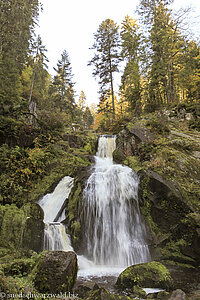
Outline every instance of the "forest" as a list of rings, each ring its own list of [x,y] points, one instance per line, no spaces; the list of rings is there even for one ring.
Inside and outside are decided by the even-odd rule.
[[[78,251],[81,233],[82,224],[77,212],[80,208],[77,201],[86,176],[83,171],[94,163],[92,158],[96,151],[98,134],[117,135],[117,148],[114,152],[114,161],[128,166],[141,174],[142,197],[141,210],[151,231],[153,243],[162,249],[162,259],[192,266],[195,277],[199,269],[200,255],[198,248],[200,244],[199,192],[200,150],[200,44],[188,31],[189,24],[184,23],[191,9],[183,9],[176,13],[171,9],[172,0],[140,0],[137,9],[138,20],[126,14],[120,25],[111,19],[102,20],[94,35],[94,44],[90,45],[91,57],[88,66],[92,67],[92,75],[98,80],[99,92],[98,105],[88,106],[84,90],[77,96],[74,79],[73,69],[67,49],[61,49],[62,55],[58,58],[54,77],[49,73],[47,51],[40,36],[36,34],[39,16],[42,12],[42,6],[38,0],[20,0],[16,1],[0,0],[0,175],[0,290],[7,293],[23,291],[27,283],[33,291],[33,277],[27,277],[38,258],[36,254],[31,256],[30,249],[40,253],[40,246],[33,246],[28,237],[30,228],[26,228],[26,218],[31,214],[37,220],[38,208],[32,211],[31,205],[53,189],[62,177],[66,175],[75,177],[75,187],[69,199],[66,223],[68,227],[74,249]],[[154,181],[164,184],[163,191],[172,202],[168,205],[164,197],[159,205],[164,215],[170,213],[173,228],[166,232],[167,225],[152,216],[151,199],[147,193]],[[24,258],[23,272],[18,265],[9,266],[9,262]],[[122,73],[119,91],[115,91],[115,74]],[[157,178],[150,170],[164,177],[163,181]],[[173,182],[175,189],[171,188],[164,180]],[[172,206],[178,212],[175,217],[171,211]],[[182,220],[180,227],[176,224],[177,218]],[[180,205],[178,193],[184,199]],[[190,299],[200,299],[199,293],[196,298],[193,294]],[[99,299],[113,299],[106,295]],[[97,299],[90,296],[83,299]],[[136,299],[127,297],[115,299]],[[132,137],[136,140],[133,146]],[[180,230],[184,234],[180,238]]]

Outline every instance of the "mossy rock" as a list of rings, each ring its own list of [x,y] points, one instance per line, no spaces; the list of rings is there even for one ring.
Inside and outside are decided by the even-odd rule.
[[[190,205],[186,201],[186,200],[180,192],[177,186],[173,182],[165,180],[164,176],[163,176],[158,173],[151,170],[138,172],[140,176],[139,193],[139,200],[141,211],[147,222],[149,231],[149,236],[152,236],[152,242],[154,246],[151,248],[157,250],[151,253],[156,259],[174,260],[176,262],[197,265],[200,259],[200,254],[199,250],[200,240],[198,232],[199,225],[198,224],[198,214],[192,214]],[[168,246],[170,243],[170,250]]]
[[[122,290],[127,289],[133,290],[134,286],[137,286],[145,288],[163,288],[168,290],[171,289],[173,281],[170,274],[169,270],[162,264],[160,262],[152,261],[153,262],[139,264],[137,265],[131,266],[124,270],[119,276],[116,283],[116,286]]]
[[[32,275],[34,284],[37,290],[42,293],[49,293],[71,292],[72,289],[76,280],[78,267],[77,262],[77,258],[75,253],[71,251],[67,252],[61,251],[49,251],[44,253],[44,255],[42,255],[38,263],[35,267]]]
[[[85,186],[85,182],[86,182],[90,174],[88,168],[84,168],[81,170],[79,170],[79,173],[75,179],[74,182],[67,204],[66,211],[66,220],[63,222],[67,225],[68,231],[69,235],[70,234],[72,245],[74,249],[76,252],[80,252],[82,247],[83,247],[83,238],[82,234],[83,230],[83,190]]]
[[[89,295],[84,298],[84,300],[131,300],[135,299],[135,298],[127,296],[122,296],[114,294],[109,293],[109,291],[102,287],[103,288],[93,289],[93,290]]]
[[[133,289],[133,294],[135,297],[145,299],[146,297],[146,292],[141,288],[137,286],[134,286]]]

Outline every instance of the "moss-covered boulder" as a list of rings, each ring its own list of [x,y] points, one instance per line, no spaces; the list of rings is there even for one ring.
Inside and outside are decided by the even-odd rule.
[[[135,286],[139,286],[145,288],[163,288],[168,290],[171,289],[172,285],[172,279],[169,270],[162,264],[160,262],[152,261],[152,262],[135,265],[129,267],[122,272],[119,276],[115,285],[119,288],[123,290],[126,289],[133,290]]]
[[[36,288],[39,292],[45,293],[50,292],[50,293],[71,292],[72,289],[76,280],[78,267],[77,262],[77,258],[75,253],[71,251],[67,252],[59,251],[45,252],[40,259],[38,263],[33,271],[33,281]]]

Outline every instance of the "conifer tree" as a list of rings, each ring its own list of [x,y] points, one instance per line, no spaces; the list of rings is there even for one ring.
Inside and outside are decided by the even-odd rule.
[[[57,61],[59,62],[57,64],[57,68],[54,68],[55,72],[56,71],[50,91],[50,93],[54,100],[56,105],[60,110],[61,112],[64,111],[69,114],[73,114],[73,110],[75,103],[74,96],[74,92],[73,88],[74,84],[72,80],[73,77],[71,63],[69,57],[69,56],[66,50],[65,49],[61,55],[61,59]]]
[[[128,102],[130,107],[133,112],[137,105],[137,112],[139,109],[141,97],[140,93],[141,93],[140,81],[139,62],[139,53],[140,39],[140,35],[138,31],[138,26],[135,20],[131,18],[127,15],[122,23],[121,35],[122,43],[122,51],[121,53],[122,57],[126,62],[126,66],[122,78],[121,88],[120,86],[122,102]]]
[[[99,76],[99,81],[100,91],[99,89],[100,97],[100,101],[104,101],[106,94],[110,93],[112,97],[112,109],[113,119],[115,119],[115,110],[114,95],[113,72],[119,72],[118,67],[120,60],[119,45],[120,47],[120,38],[118,30],[118,27],[113,20],[107,19],[101,23],[97,31],[94,35],[95,41],[91,49],[96,50],[95,55],[89,63],[89,65],[94,65],[93,76]]]
[[[38,18],[39,10],[39,0],[23,0],[13,1],[1,0],[0,3],[0,70],[0,83],[1,95],[0,93],[1,114],[6,115],[14,115],[18,114],[21,108],[20,85],[20,79],[19,77],[23,69],[27,57],[30,44],[33,34],[33,30]]]
[[[34,114],[35,116],[36,114],[36,101],[33,100],[32,97],[34,85],[37,73],[41,70],[43,71],[43,70],[48,68],[46,63],[48,60],[45,54],[46,50],[45,46],[42,45],[42,41],[40,36],[38,36],[35,42],[32,47],[32,51],[34,55],[33,58],[33,64],[34,64],[31,83],[30,89],[29,102],[29,111],[31,115],[31,121]]]

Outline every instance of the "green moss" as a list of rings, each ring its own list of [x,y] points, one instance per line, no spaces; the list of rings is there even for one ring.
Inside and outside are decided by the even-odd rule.
[[[182,254],[180,249],[188,244],[187,243],[184,239],[183,239],[181,239],[177,241],[171,241],[166,244],[165,247],[161,248],[160,250],[162,255],[162,259],[165,260],[169,260],[174,261],[178,263],[181,263],[186,265],[190,265],[190,267],[192,267],[191,265],[196,263],[195,262],[194,259],[193,259],[190,257]]]
[[[92,144],[88,143],[84,146],[84,150],[90,154],[92,154],[93,150],[91,145]]]
[[[81,232],[81,226],[80,222],[76,221],[74,222],[72,222],[71,226],[71,230],[73,233],[73,242],[75,245],[78,244],[79,240],[80,240]]]
[[[78,247],[82,237],[81,234],[82,234],[80,220],[79,215],[80,209],[82,206],[82,186],[80,182],[76,179],[74,185],[70,194],[66,211],[66,217],[68,229],[68,231],[71,237],[73,247],[74,247],[75,250]]]
[[[144,290],[137,286],[134,286],[133,289],[133,295],[138,298],[138,297],[143,299],[144,298],[146,297],[146,292]]]
[[[63,263],[62,259],[66,259],[66,254],[59,251],[55,253],[45,251],[41,253],[33,270],[30,277],[38,291],[42,293],[50,293],[71,292],[75,282],[77,274],[78,267],[77,266],[77,260],[74,260],[73,265],[69,265],[69,269],[68,269],[63,272]],[[58,257],[61,259],[58,261]],[[71,275],[67,275],[67,273],[70,274]]]
[[[2,212],[4,213],[0,215],[2,216],[2,223],[0,231],[0,245],[5,247],[18,249],[23,247],[22,246],[22,242],[23,232],[25,225],[26,220],[26,216],[23,210],[18,208],[13,204],[14,205],[6,205],[5,207],[1,207],[1,214]]]
[[[11,298],[13,294],[14,295],[26,294],[36,292],[36,291],[34,288],[33,283],[27,278],[29,277],[15,277],[9,276],[7,277],[3,276],[1,277],[0,275],[0,288],[1,292],[6,293],[8,298]],[[16,298],[16,296],[15,295],[15,299],[22,299],[20,298],[22,297]]]
[[[143,169],[143,168],[139,159],[137,156],[129,156],[124,160],[124,164],[128,166],[136,172],[138,172]]]
[[[116,285],[120,288],[123,289],[128,288],[132,290],[134,286],[147,287],[158,287],[163,288],[170,289],[172,285],[172,279],[170,273],[166,267],[162,264],[158,262],[154,261],[152,261],[152,262],[140,264],[133,266],[129,267],[122,272],[118,278]]]

